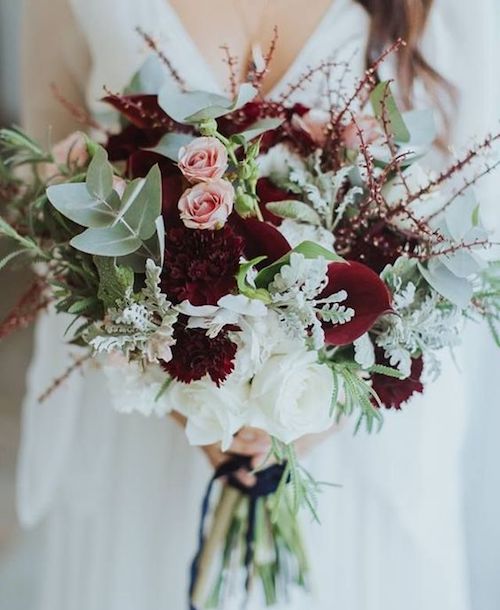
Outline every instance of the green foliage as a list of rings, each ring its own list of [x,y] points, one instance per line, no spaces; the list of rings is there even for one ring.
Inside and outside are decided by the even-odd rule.
[[[169,83],[162,88],[158,97],[159,105],[171,118],[180,123],[196,124],[223,116],[240,108],[253,99],[258,92],[250,83],[244,83],[240,86],[237,97],[233,100],[217,94],[200,91],[191,91],[187,92],[181,91]]]
[[[239,292],[249,298],[259,299],[266,303],[270,303],[270,296],[268,290],[261,288],[257,288],[248,280],[248,276],[252,271],[254,267],[265,260],[266,256],[262,256],[240,264],[239,270],[236,276],[237,283]]]
[[[474,293],[474,302],[479,311],[480,315],[486,320],[496,344],[500,347],[500,262],[496,261],[490,263],[486,269],[480,274],[480,288]]]
[[[357,412],[358,417],[355,429],[356,433],[364,423],[367,431],[380,430],[383,420],[380,410],[381,404],[367,377],[367,373],[372,372],[389,375],[393,377],[400,377],[399,372],[392,368],[375,365],[368,371],[364,371],[359,364],[353,362],[347,350],[342,350],[325,356],[324,361],[331,369],[334,380],[334,392],[332,398],[332,414],[336,414],[337,419],[344,415],[350,416]]]
[[[276,129],[283,123],[283,119],[279,118],[265,118],[255,122],[244,131],[236,135],[231,137],[231,140],[239,144],[247,143],[262,135],[268,131]]]
[[[176,162],[178,161],[180,149],[190,143],[194,139],[194,135],[179,133],[167,133],[154,148],[150,149],[153,152],[166,157]]]
[[[110,192],[107,197],[103,198],[94,194],[89,191],[88,185],[83,183],[68,183],[49,186],[47,190],[47,197],[56,210],[65,217],[78,224],[85,227],[97,228],[109,226],[113,221],[120,206],[120,200],[116,193]]]
[[[106,309],[112,307],[116,306],[116,302],[124,298],[127,293],[133,289],[134,277],[134,273],[130,268],[116,265],[116,259],[105,257],[95,256],[94,261],[99,274],[99,287],[97,295]]]
[[[283,201],[270,202],[266,204],[267,209],[274,214],[282,218],[287,218],[307,223],[312,225],[319,226],[321,225],[321,219],[319,215],[312,207],[305,203],[297,200],[281,200]]]
[[[289,264],[291,253],[294,252],[301,254],[308,259],[315,259],[321,257],[328,261],[343,262],[342,257],[314,242],[308,241],[304,241],[284,256],[274,263],[263,269],[258,273],[255,281],[257,288],[265,288],[272,281],[283,265]]]
[[[466,278],[459,277],[449,270],[439,259],[433,258],[426,264],[419,263],[418,266],[420,272],[430,286],[445,298],[461,309],[467,308],[470,304],[473,293],[473,287],[470,281]]]
[[[107,153],[103,147],[97,145],[95,152],[87,170],[86,183],[89,195],[94,199],[104,201],[111,195],[113,188],[113,169],[109,162]]]
[[[385,119],[388,128],[397,142],[406,143],[410,142],[410,133],[399,110],[394,97],[392,93],[390,83],[386,81],[380,83],[373,91],[370,97],[371,102],[375,115],[379,121],[383,124]]]

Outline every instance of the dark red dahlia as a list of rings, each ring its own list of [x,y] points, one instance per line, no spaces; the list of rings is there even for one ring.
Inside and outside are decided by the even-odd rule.
[[[187,383],[201,379],[208,374],[214,383],[218,386],[227,378],[234,368],[234,363],[237,347],[223,331],[214,338],[209,338],[204,329],[190,329],[179,325],[175,331],[174,336],[177,342],[172,348],[172,360],[164,364],[164,367],[173,378],[182,382]]]
[[[180,226],[168,229],[166,236],[164,266],[162,277],[162,288],[171,299],[178,302],[188,299],[194,305],[216,304],[221,297],[231,292],[236,286],[235,276],[239,267],[239,260],[243,253],[243,239],[235,233],[230,226],[226,225],[222,229],[213,231],[190,229]]]
[[[408,401],[415,393],[422,393],[424,389],[421,379],[423,368],[423,359],[421,357],[412,359],[411,373],[409,377],[403,380],[397,379],[381,374],[375,374],[372,376],[373,388],[379,397],[382,404],[388,409],[394,408],[400,410],[402,405]],[[376,351],[377,363],[389,366],[389,363],[383,355],[382,351],[379,347]]]

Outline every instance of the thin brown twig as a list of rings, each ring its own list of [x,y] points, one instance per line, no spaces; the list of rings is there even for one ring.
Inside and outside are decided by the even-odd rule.
[[[485,169],[478,173],[472,178],[466,178],[462,187],[454,193],[442,207],[425,219],[428,223],[439,216],[470,188],[476,184],[480,180],[492,172],[500,166],[500,160],[491,165],[487,165]]]
[[[417,200],[445,182],[457,174],[471,163],[470,162],[492,146],[495,141],[500,140],[500,133],[493,135],[489,135],[481,142],[473,148],[468,151],[464,156],[456,161],[434,179],[429,181],[429,183],[413,193],[404,203],[409,204]],[[393,215],[399,213],[400,209],[396,208],[390,213]]]
[[[338,113],[334,123],[334,129],[339,127],[347,113],[349,112],[354,101],[360,98],[362,93],[372,91],[376,85],[377,81],[376,75],[379,68],[386,60],[388,56],[396,52],[402,47],[407,44],[400,37],[382,53],[365,72],[363,76],[358,82],[358,83],[350,97],[346,99],[344,106]]]
[[[0,340],[4,339],[13,332],[28,327],[36,318],[39,313],[48,307],[51,300],[46,291],[47,285],[43,278],[37,277],[18,301],[0,325]]]
[[[137,33],[141,36],[147,45],[157,56],[167,68],[174,81],[176,81],[182,91],[187,91],[186,83],[170,60],[160,48],[152,36],[139,27],[136,28]]]
[[[77,358],[76,358],[74,362],[68,367],[64,373],[55,379],[53,381],[49,387],[38,397],[38,403],[43,403],[77,370],[82,367],[83,364],[91,358],[91,354],[89,353]]]
[[[100,131],[106,133],[106,130],[98,123],[95,120],[85,108],[74,103],[67,99],[61,92],[55,83],[51,83],[50,87],[53,94],[56,99],[71,115],[78,123],[86,127],[89,127]]]
[[[237,93],[238,84],[238,80],[237,69],[239,62],[237,56],[231,54],[230,50],[228,45],[223,45],[219,48],[224,52],[224,57],[223,61],[228,66],[229,74],[229,89],[231,97],[235,97]]]
[[[249,75],[250,78],[253,85],[256,86],[259,91],[262,87],[263,82],[270,69],[271,64],[273,60],[277,45],[279,37],[278,31],[278,27],[275,25],[273,29],[273,36],[269,45],[268,50],[264,58],[264,67],[260,70],[253,70]]]

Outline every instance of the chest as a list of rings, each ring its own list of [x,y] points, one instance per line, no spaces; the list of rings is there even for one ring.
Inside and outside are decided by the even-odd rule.
[[[319,34],[338,0],[266,0],[213,0],[206,2],[195,0],[169,0],[170,9],[178,16],[179,25],[194,43],[214,74],[218,83],[223,87],[227,86],[228,77],[231,70],[238,80],[244,80],[249,65],[261,63],[269,50],[273,48],[271,68],[264,82],[264,92],[271,90],[284,75],[313,37]]]

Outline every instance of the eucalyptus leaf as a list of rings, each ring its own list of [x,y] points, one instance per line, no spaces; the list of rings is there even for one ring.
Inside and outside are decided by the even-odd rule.
[[[47,196],[50,202],[63,216],[84,227],[90,227],[94,228],[110,226],[113,222],[117,211],[120,206],[120,201],[117,194],[111,191],[108,201],[96,198],[90,194],[86,186],[82,181],[78,183],[56,184],[47,188]]]
[[[480,229],[480,224],[474,220],[480,220],[477,213],[478,203],[474,191],[468,188],[465,192],[456,197],[454,201],[447,207],[444,213],[445,217],[446,227],[454,241],[461,241],[467,233],[474,229]]]
[[[410,137],[408,144],[409,147],[420,148],[426,149],[431,147],[438,135],[435,113],[433,109],[426,109],[424,110],[414,110],[403,113],[402,116],[404,123],[409,131]]]
[[[109,202],[96,197],[90,194],[85,183],[68,183],[50,186],[47,190],[47,196],[51,204],[65,217],[82,226],[96,228],[103,227],[111,225],[114,219],[120,203],[117,194],[111,191],[109,195]]]
[[[152,94],[156,95],[165,82],[165,67],[160,58],[155,54],[151,54],[139,69],[134,75],[131,81],[125,90],[125,95],[139,94],[143,95]]]
[[[158,165],[154,165],[144,180],[135,181],[129,185],[124,194],[122,201],[122,205],[113,223],[114,228],[121,222],[125,224],[134,233],[142,240],[147,240],[156,232],[156,220],[161,212],[162,193],[161,182],[161,174]]]
[[[150,151],[168,158],[176,162],[178,161],[180,149],[190,143],[194,139],[194,135],[179,133],[167,133],[154,148],[146,149]]]
[[[86,183],[89,194],[94,197],[105,200],[110,196],[113,188],[113,170],[111,165],[108,161],[108,156],[106,150],[101,146],[97,145],[92,159],[89,165],[86,178]]]
[[[472,252],[465,249],[459,250],[449,255],[443,255],[439,257],[440,262],[446,266],[454,275],[460,278],[466,278],[481,271],[485,266],[486,262]]]
[[[114,226],[102,228],[88,228],[82,233],[76,236],[70,241],[70,245],[79,250],[90,254],[115,257],[131,254],[140,248],[142,244],[142,240],[132,232],[124,224],[118,224]]]
[[[259,120],[254,123],[244,131],[236,135],[239,137],[242,137],[247,142],[258,137],[262,135],[268,131],[276,129],[284,123],[284,119],[280,118],[266,118]]]
[[[240,87],[236,99],[232,100],[218,94],[201,91],[193,91],[183,92],[175,88],[169,83],[161,89],[158,98],[159,105],[172,119],[180,123],[189,123],[194,124],[209,119],[214,119],[229,113],[240,108],[253,99],[257,93],[256,88],[249,83],[243,83]]]
[[[428,263],[427,267],[420,263],[418,266],[421,273],[424,278],[429,284],[433,288],[441,295],[460,308],[464,309],[469,306],[473,293],[473,288],[471,283],[466,279],[458,277],[454,274],[440,261],[432,258]]]
[[[321,224],[321,219],[318,213],[309,205],[303,202],[296,200],[281,200],[283,201],[269,202],[266,204],[266,208],[275,215],[281,217],[306,222],[306,223],[318,226]]]
[[[389,82],[385,81],[380,83],[373,91],[370,98],[374,113],[378,120],[383,123],[384,116],[388,120],[390,129],[396,141],[402,143],[408,143],[410,140],[410,133],[398,108]]]

